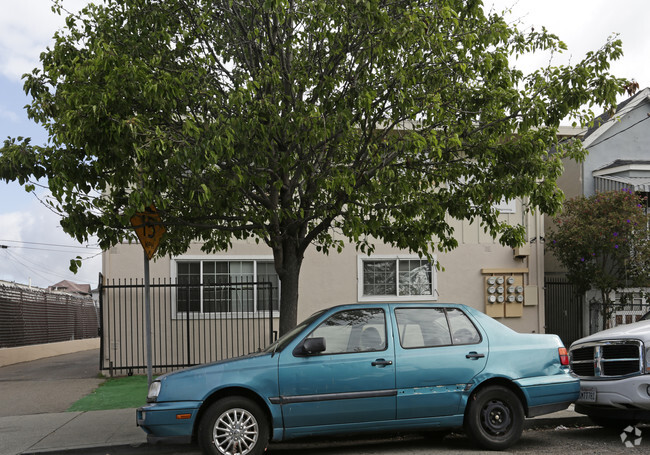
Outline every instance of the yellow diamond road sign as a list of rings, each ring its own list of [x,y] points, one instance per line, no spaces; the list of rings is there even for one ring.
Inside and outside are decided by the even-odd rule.
[[[152,258],[159,245],[161,239],[166,230],[161,220],[160,216],[153,205],[146,208],[145,212],[137,212],[130,220],[132,225],[135,229],[138,238],[144,249],[148,259]]]

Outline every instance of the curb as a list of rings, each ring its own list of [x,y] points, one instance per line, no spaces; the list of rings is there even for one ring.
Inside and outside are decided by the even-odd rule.
[[[561,427],[571,428],[586,427],[595,425],[588,417],[584,415],[577,414],[574,416],[560,418],[546,417],[542,417],[531,419],[527,419],[524,424],[524,430],[538,430],[553,428],[553,429]]]
[[[80,448],[32,451],[25,451],[19,455],[130,455],[137,451],[138,455],[143,455],[200,454],[200,448],[195,444],[165,444],[138,443],[134,444],[99,445]],[[571,413],[565,417],[541,417],[530,419],[526,419],[524,423],[524,430],[537,430],[560,429],[576,428],[594,426],[593,422],[586,416],[578,414]],[[301,444],[300,440],[295,443]]]
[[[63,450],[59,449],[53,450],[31,451],[21,452],[21,455],[132,455],[136,449],[139,455],[144,455],[187,454],[200,453],[200,449],[196,445],[156,444],[143,443],[141,444],[133,444],[129,445],[125,444],[102,446],[95,446]]]

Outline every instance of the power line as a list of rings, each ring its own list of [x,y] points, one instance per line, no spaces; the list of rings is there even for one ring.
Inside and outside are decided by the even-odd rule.
[[[8,255],[10,259],[17,263],[29,272],[37,276],[46,282],[48,282],[52,279],[46,277],[29,266],[24,263],[16,256],[7,250],[6,249],[6,254]],[[61,276],[54,274],[53,275],[58,277],[60,278]]]
[[[7,255],[27,269],[29,272],[38,273],[38,272],[46,274],[52,274],[51,269],[45,269],[42,265],[32,261],[25,257],[17,255],[7,251]],[[43,277],[42,275],[39,276]]]
[[[52,251],[58,253],[65,253],[78,254],[81,252],[76,252],[61,250],[44,249],[25,247],[12,247],[4,245],[0,245],[1,249],[13,248],[28,249],[42,251]],[[102,254],[102,251],[98,251],[100,252],[81,258],[83,257],[77,256],[78,260],[85,261],[94,258]],[[23,257],[24,260],[36,266],[37,264],[28,260]]]
[[[64,253],[79,254],[79,251],[74,251],[59,249],[39,248],[35,247],[19,246],[14,246],[4,245],[0,244],[0,248],[7,249],[7,248],[16,249],[24,249],[42,251],[46,251]]]
[[[47,283],[53,281],[53,278],[48,278],[46,275],[60,279],[67,279],[78,280],[79,276],[74,274],[71,272],[67,275],[61,275],[61,274],[52,272],[52,269],[43,269],[40,264],[38,264],[24,257],[17,256],[17,255],[10,252],[9,250],[3,249],[8,257],[10,260],[16,263],[29,273],[35,275]],[[81,259],[83,261],[84,261],[95,257],[102,253],[98,253],[98,254]]]
[[[590,144],[586,147],[589,148],[594,147],[603,143],[613,138],[618,135],[623,133],[637,125],[645,121],[650,119],[650,115],[647,115],[647,116],[643,118],[624,129],[593,144]]]
[[[75,248],[87,250],[90,249],[99,249],[101,248],[86,245],[86,246],[65,245],[61,244],[44,243],[36,242],[23,241],[9,240],[0,239],[0,242],[21,243],[20,244],[38,245],[56,247]]]

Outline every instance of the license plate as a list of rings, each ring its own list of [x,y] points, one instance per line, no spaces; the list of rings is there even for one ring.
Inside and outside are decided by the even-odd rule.
[[[596,390],[592,388],[580,388],[579,400],[587,402],[596,402]]]

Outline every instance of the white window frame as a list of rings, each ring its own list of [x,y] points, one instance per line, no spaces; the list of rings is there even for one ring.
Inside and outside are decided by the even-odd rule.
[[[172,257],[170,261],[170,276],[174,279],[178,279],[178,262],[190,262],[194,261],[205,262],[223,262],[246,261],[253,262],[253,276],[257,278],[257,266],[258,262],[274,262],[273,255],[180,255],[182,256]],[[269,317],[269,311],[258,311],[243,313],[226,313],[202,312],[190,311],[191,319],[236,319],[242,316],[247,318],[262,317]],[[186,319],[187,312],[177,312],[177,303],[176,288],[173,286],[171,295],[172,301],[172,319]],[[257,286],[254,286],[253,295],[255,305],[257,305],[258,293]],[[280,311],[273,310],[270,316],[276,318],[280,316]],[[280,282],[278,279],[278,299],[280,298],[281,288]],[[200,300],[202,309],[203,301],[203,290],[201,287],[201,293]],[[203,268],[201,264],[201,278]]]
[[[499,211],[500,214],[516,214],[517,201],[516,199],[506,200],[505,197],[498,203],[493,204],[494,208]]]
[[[357,266],[358,302],[387,302],[391,301],[400,302],[425,301],[438,301],[436,264],[437,260],[436,255],[431,265],[431,276],[432,294],[428,295],[407,295],[403,296],[397,295],[387,295],[383,296],[379,295],[368,296],[363,294],[364,286],[363,266],[365,261],[370,261],[393,260],[397,262],[400,260],[424,260],[420,256],[412,254],[394,254],[390,255],[357,255]],[[397,292],[399,292],[399,264],[396,269],[396,280]]]

